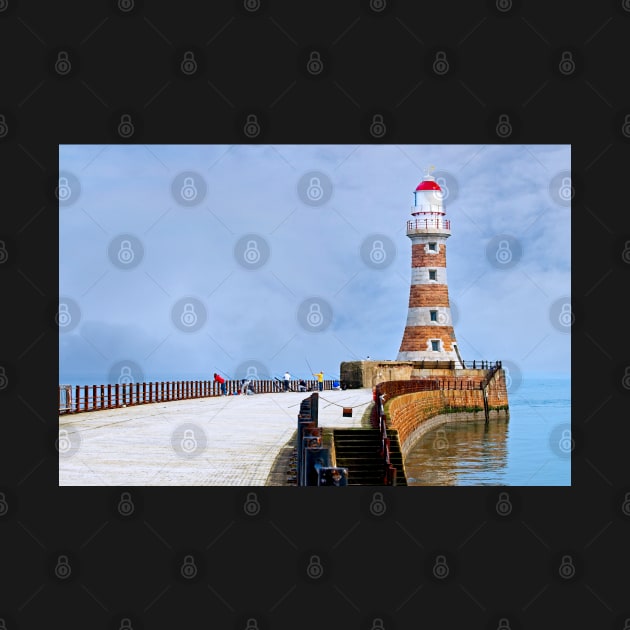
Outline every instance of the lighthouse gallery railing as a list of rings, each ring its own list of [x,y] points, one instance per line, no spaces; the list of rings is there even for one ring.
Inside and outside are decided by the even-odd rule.
[[[450,220],[437,217],[433,218],[420,218],[412,219],[407,221],[407,232],[433,229],[446,230],[450,230]]]

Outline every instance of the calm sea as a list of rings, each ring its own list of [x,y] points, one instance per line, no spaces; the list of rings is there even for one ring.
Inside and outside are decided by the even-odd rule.
[[[455,485],[571,486],[571,382],[569,378],[531,379],[524,378],[515,391],[509,391],[510,420],[491,421],[487,426],[484,422],[446,424],[427,433],[414,445],[405,462],[409,485],[432,486]]]

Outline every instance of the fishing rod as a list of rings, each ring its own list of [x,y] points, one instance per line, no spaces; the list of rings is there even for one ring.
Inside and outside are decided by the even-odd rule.
[[[305,360],[309,369],[309,370],[312,375],[316,375],[315,374],[312,369],[308,361],[305,356]]]

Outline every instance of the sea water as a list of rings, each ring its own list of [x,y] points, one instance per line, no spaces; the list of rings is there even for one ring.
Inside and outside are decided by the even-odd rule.
[[[501,420],[449,423],[433,429],[417,440],[404,461],[409,486],[478,485],[545,486],[571,486],[571,454],[573,447],[571,435],[571,378],[523,378],[514,391],[508,391],[509,405],[509,420]]]

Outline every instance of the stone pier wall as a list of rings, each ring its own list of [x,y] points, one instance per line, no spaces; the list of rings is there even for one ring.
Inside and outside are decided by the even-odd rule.
[[[441,424],[449,422],[465,422],[485,420],[483,408],[483,394],[481,389],[467,390],[453,390],[425,391],[399,395],[386,402],[386,406],[388,425],[397,430],[404,458],[416,441],[427,432]],[[509,413],[504,370],[499,370],[488,387],[489,419],[508,419]]]
[[[413,362],[386,361],[376,361],[367,360],[361,361],[342,362],[340,365],[340,380],[350,388],[356,388],[373,387],[378,383],[386,381],[403,380],[407,380],[411,379],[414,366]]]

